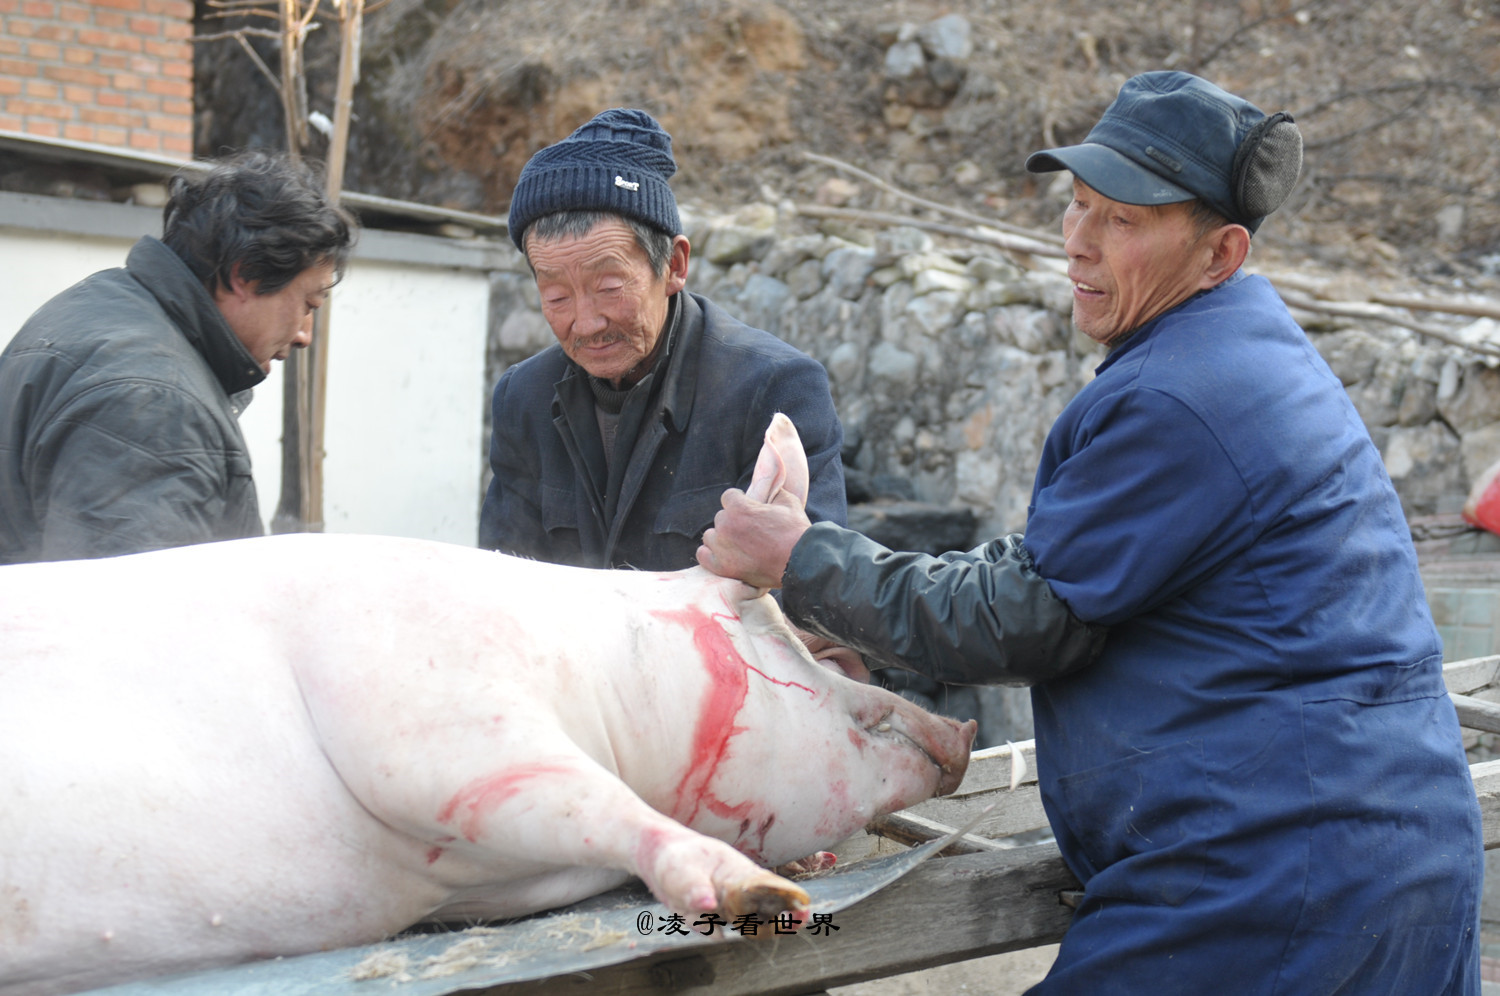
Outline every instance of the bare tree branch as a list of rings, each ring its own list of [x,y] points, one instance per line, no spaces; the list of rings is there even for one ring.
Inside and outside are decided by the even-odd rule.
[[[808,160],[825,164],[858,177],[893,195],[922,207],[991,228],[1020,235],[1026,238],[1060,246],[1064,243],[1061,237],[1051,233],[1044,233],[973,213],[911,194],[872,174],[835,158],[804,150],[803,157]]]
[[[193,43],[232,39],[241,39],[245,36],[263,37],[276,39],[280,37],[280,33],[269,29],[251,28],[246,27],[223,32],[205,35],[195,35],[189,40]]]

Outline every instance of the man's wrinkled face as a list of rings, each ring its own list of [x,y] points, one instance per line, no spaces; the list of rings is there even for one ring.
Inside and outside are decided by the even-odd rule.
[[[1206,255],[1189,204],[1180,203],[1156,206],[1131,205],[1111,200],[1075,178],[1073,200],[1065,211],[1062,227],[1068,259],[1068,275],[1073,284],[1073,323],[1087,336],[1103,344],[1115,344],[1153,318],[1186,300],[1204,286],[1203,277],[1211,252]]]
[[[330,262],[309,267],[276,291],[265,294],[259,293],[259,281],[243,281],[237,276],[231,279],[230,286],[214,292],[215,301],[230,328],[263,370],[269,372],[272,360],[285,360],[293,348],[303,348],[311,343],[314,313],[325,301],[337,278],[336,266]]]
[[[544,240],[526,234],[527,256],[535,274],[543,315],[565,352],[592,376],[612,382],[618,389],[635,384],[649,371],[655,358],[672,295],[685,286],[689,242],[677,235],[665,273],[655,274],[644,250],[638,245],[633,230],[622,220],[610,217],[581,237],[565,236]]]

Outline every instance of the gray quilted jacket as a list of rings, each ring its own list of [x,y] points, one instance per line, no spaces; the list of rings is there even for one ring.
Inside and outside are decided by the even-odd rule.
[[[263,532],[246,445],[237,421],[251,387],[266,376],[223,319],[215,303],[184,263],[160,241],[146,236],[132,247],[124,267],[98,272],[51,299],[30,318],[0,356],[0,564],[110,556],[194,543],[258,535]]]

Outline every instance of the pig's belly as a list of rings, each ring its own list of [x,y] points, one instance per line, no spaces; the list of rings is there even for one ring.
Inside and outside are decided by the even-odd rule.
[[[0,903],[0,993],[59,991],[262,955],[322,949],[376,938],[407,925],[441,902],[445,892],[421,873],[423,845],[380,824],[354,800],[320,750],[289,669],[273,655],[226,649],[166,661],[130,656],[130,620],[115,620],[116,640],[82,638],[74,627],[64,646],[47,626],[0,628]],[[26,979],[70,970],[77,974],[39,988],[19,985]],[[228,649],[246,634],[214,634],[213,642]]]

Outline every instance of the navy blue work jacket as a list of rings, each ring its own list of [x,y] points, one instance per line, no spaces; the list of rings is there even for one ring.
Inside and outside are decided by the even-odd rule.
[[[1052,974],[1034,993],[1477,994],[1476,936],[1482,861],[1479,813],[1407,526],[1381,458],[1346,393],[1263,278],[1239,276],[1153,320],[1112,351],[1053,427],[1044,446],[1024,541],[1042,577],[1081,619],[1110,627],[1101,658],[1091,666],[1033,687],[1042,799],[1065,858],[1087,889]]]

